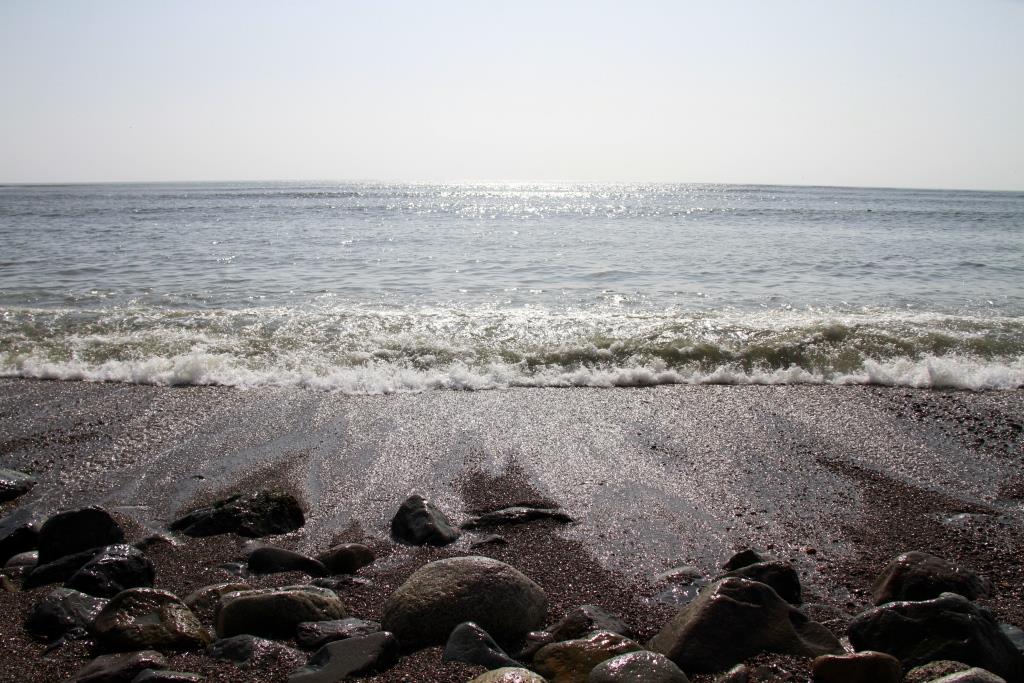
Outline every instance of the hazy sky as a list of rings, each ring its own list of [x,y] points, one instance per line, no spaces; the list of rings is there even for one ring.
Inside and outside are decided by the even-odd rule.
[[[745,2],[404,2],[104,1],[0,0],[0,182],[126,181],[222,179],[591,180],[785,183],[1024,190],[1024,4],[1021,0]]]

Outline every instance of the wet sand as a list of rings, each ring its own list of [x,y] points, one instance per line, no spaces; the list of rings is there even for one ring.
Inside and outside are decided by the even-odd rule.
[[[1003,620],[1024,626],[1024,570],[1018,560],[1024,541],[1024,391],[975,393],[859,387],[786,386],[782,387],[678,386],[637,389],[549,389],[381,396],[351,396],[296,389],[159,388],[133,385],[0,380],[0,465],[33,473],[40,485],[15,503],[48,512],[97,502],[116,512],[137,539],[164,528],[177,512],[237,491],[274,486],[296,493],[308,509],[306,527],[274,542],[313,553],[341,540],[360,540],[374,547],[380,559],[362,572],[366,580],[339,590],[356,617],[376,618],[386,596],[422,563],[438,557],[479,553],[510,562],[542,585],[551,599],[551,621],[576,604],[597,603],[623,615],[643,639],[653,634],[674,610],[651,577],[673,566],[694,565],[710,578],[736,548],[752,545],[794,562],[801,572],[808,612],[843,636],[847,618],[868,606],[867,589],[887,561],[900,552],[919,548],[960,562],[992,578],[998,592],[984,602]],[[470,533],[443,550],[396,547],[388,538],[388,523],[399,503],[414,490],[429,497],[457,523],[473,511],[539,498],[559,504],[578,522],[573,525],[532,524],[500,531],[509,545],[470,548],[486,531]],[[77,643],[40,658],[43,648],[20,630],[25,611],[46,588],[24,593],[0,593],[0,637],[7,656],[0,664],[0,680],[49,681],[68,676],[88,658],[87,646]],[[231,575],[217,565],[242,558],[242,541],[220,539],[155,546],[147,551],[157,565],[157,585],[180,594]],[[409,680],[466,681],[482,668],[440,664],[439,649],[421,652],[373,681]],[[202,671],[212,680],[279,680],[295,663],[246,672],[190,654],[171,658],[172,667]],[[299,575],[276,575],[253,580],[257,585],[285,585]],[[798,671],[806,664],[779,657],[774,666]]]

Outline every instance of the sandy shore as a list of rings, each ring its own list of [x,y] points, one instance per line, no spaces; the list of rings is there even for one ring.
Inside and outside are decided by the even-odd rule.
[[[0,465],[33,473],[40,485],[16,503],[48,512],[97,502],[116,512],[138,537],[163,529],[179,510],[234,492],[275,485],[299,495],[307,510],[307,526],[280,542],[313,553],[340,539],[368,542],[380,555],[360,583],[340,592],[356,616],[375,619],[386,596],[423,562],[449,555],[484,554],[512,563],[540,583],[551,598],[551,619],[579,603],[596,603],[623,614],[643,638],[651,636],[674,610],[650,578],[673,566],[693,565],[711,577],[734,550],[751,544],[794,562],[802,574],[808,612],[843,636],[846,619],[868,606],[866,590],[887,561],[902,551],[918,549],[959,561],[992,579],[998,592],[984,603],[1005,621],[1024,626],[1024,569],[1018,561],[1024,542],[1024,392],[967,393],[856,387],[787,386],[783,387],[672,386],[647,389],[550,389],[360,397],[292,389],[158,388],[132,385],[0,380]],[[479,509],[540,498],[560,504],[578,523],[567,527],[535,524],[503,532],[510,544],[470,548],[482,534],[468,533],[451,547],[419,550],[393,546],[387,524],[400,502],[414,490],[428,496],[457,523]],[[0,661],[0,681],[52,681],[67,676],[87,660],[89,650],[79,643],[47,654],[20,629],[24,613],[44,588],[26,593],[0,593],[0,635],[7,656]],[[148,551],[158,566],[157,586],[181,593],[231,576],[217,565],[242,557],[241,541],[189,541]],[[440,665],[438,649],[422,652],[372,681],[416,680],[427,669],[436,681],[467,681],[480,667]],[[177,655],[171,666],[204,672],[213,680],[277,680],[292,662],[258,673],[210,663],[194,655]],[[299,577],[274,574],[259,585],[282,585]],[[800,669],[801,662],[781,661],[776,666]]]

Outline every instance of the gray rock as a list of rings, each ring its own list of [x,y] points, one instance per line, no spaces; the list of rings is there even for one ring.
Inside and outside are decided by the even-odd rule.
[[[363,675],[383,671],[397,663],[400,654],[398,642],[393,634],[386,632],[380,632],[372,634],[328,643],[314,654],[305,666],[296,670],[289,676],[288,683],[336,683],[350,676]]]
[[[5,469],[0,469],[0,502],[12,500],[23,495],[29,491],[37,484],[37,480],[30,475],[15,470]]]
[[[988,595],[991,590],[991,583],[965,567],[923,552],[913,551],[899,555],[885,569],[872,588],[872,597],[876,605],[897,601],[920,601],[933,599],[946,592],[957,593],[971,600]]]
[[[509,643],[542,626],[547,610],[547,598],[540,587],[516,569],[502,562],[485,557],[469,556],[446,559],[428,563],[419,569],[389,597],[384,606],[381,623],[384,629],[395,634],[405,647],[411,649],[444,643],[453,629],[462,622],[474,621],[500,642]]]
[[[239,635],[217,640],[208,646],[206,651],[207,655],[214,659],[231,661],[241,665],[250,666],[262,665],[270,660],[278,660],[284,657],[296,659],[300,656],[298,652],[279,643],[251,635]]]
[[[824,654],[841,654],[843,650],[838,640],[827,630],[787,603],[768,585],[731,576],[711,584],[691,603],[682,609],[648,644],[649,649],[667,656],[685,671],[695,673],[722,671],[762,652],[770,652],[808,657],[814,657]]]
[[[326,567],[319,561],[300,553],[285,549],[271,546],[267,546],[254,549],[248,556],[247,561],[248,569],[254,573],[276,573],[292,571],[300,571],[313,576],[325,576],[328,572]]]
[[[565,524],[574,523],[573,519],[561,509],[555,509],[519,506],[515,506],[485,513],[469,520],[461,526],[467,530],[520,524],[538,520],[547,520]]]
[[[812,672],[815,683],[901,683],[903,679],[903,671],[900,661],[888,654],[872,651],[840,655],[824,655],[817,658],[812,662]]]
[[[93,622],[92,631],[98,643],[105,649],[116,651],[126,651],[146,649],[177,650],[203,649],[210,641],[209,635],[192,612],[174,595],[165,591],[148,588],[133,588],[121,592],[108,602]]]
[[[381,631],[381,627],[378,622],[368,621],[350,617],[344,619],[325,621],[303,622],[298,625],[295,637],[298,645],[304,649],[315,650],[330,642],[354,637],[367,635]]]
[[[789,563],[777,560],[766,560],[741,567],[728,572],[723,576],[730,577],[738,577],[760,582],[770,586],[785,600],[791,604],[796,605],[801,604],[801,586],[798,573]]]
[[[5,562],[11,557],[19,553],[36,549],[38,544],[38,533],[43,521],[41,515],[33,511],[25,509],[18,509],[0,520],[0,562]]]
[[[441,661],[458,661],[483,666],[489,669],[519,666],[518,662],[511,658],[493,639],[486,631],[473,622],[465,622],[455,627],[449,636]]]
[[[130,683],[198,683],[203,680],[200,674],[184,672],[150,669],[146,669],[137,675]]]
[[[361,568],[372,563],[375,558],[373,551],[365,545],[356,543],[347,543],[334,546],[316,557],[327,569],[331,574],[354,574]]]
[[[264,589],[226,594],[222,596],[215,618],[217,634],[221,638],[244,634],[256,635],[271,638],[289,638],[294,636],[300,623],[311,621],[326,621],[347,617],[345,606],[335,593],[328,589],[309,586],[288,586],[279,588]]]
[[[523,640],[522,646],[512,655],[514,659],[523,662],[530,662],[539,650],[550,643],[555,642],[555,638],[547,631],[533,631],[526,634]]]
[[[38,562],[38,551],[31,550],[19,553],[8,558],[4,565],[5,569],[20,571],[30,571],[35,568]]]
[[[1007,683],[1005,679],[990,672],[984,669],[975,667],[967,670],[947,675],[932,681],[932,683]]]
[[[723,566],[723,571],[728,572],[736,570],[746,566],[770,560],[768,556],[762,554],[752,548],[748,548],[737,552],[726,561]]]
[[[1000,628],[1007,637],[1014,645],[1023,657],[1024,655],[1024,630],[1021,629],[1009,623],[999,623]]]
[[[45,565],[63,557],[91,549],[123,543],[125,537],[122,529],[106,510],[96,505],[84,508],[62,512],[52,516],[45,521],[39,530],[38,545],[40,565]]]
[[[48,640],[55,640],[74,630],[87,631],[108,601],[66,588],[57,588],[41,598],[34,606],[26,619],[25,626],[26,630],[35,637]]]
[[[230,533],[251,537],[260,537],[291,532],[303,526],[305,519],[300,503],[290,494],[271,491],[260,491],[252,493],[233,496],[207,507],[193,511],[176,520],[170,525],[170,529],[195,537],[200,537]]]
[[[487,672],[471,680],[469,683],[547,683],[546,679],[527,669],[519,667],[506,667]]]
[[[587,679],[587,683],[689,683],[688,677],[670,660],[662,655],[647,651],[640,651],[620,655],[604,661],[592,669]]]
[[[668,583],[684,585],[691,585],[697,582],[704,581],[703,575],[697,567],[689,566],[681,566],[672,568],[654,576],[651,581],[654,583]]]
[[[415,494],[404,501],[393,518],[391,524],[391,533],[395,540],[412,545],[422,545],[426,544],[441,546],[451,543],[458,539],[460,533],[453,528],[447,517],[431,503],[419,495]]]
[[[495,534],[489,534],[471,543],[470,544],[470,548],[475,549],[491,545],[496,546],[503,546],[508,545],[508,541],[502,536]]]
[[[52,583],[65,582],[93,558],[103,552],[104,547],[96,547],[59,558],[46,564],[38,564],[30,571],[26,575],[23,582],[24,587],[28,589]]]
[[[589,673],[600,663],[625,653],[641,651],[642,647],[633,641],[620,635],[602,631],[598,631],[583,638],[553,643],[540,649],[534,657],[533,668],[555,683],[586,683]]]
[[[567,612],[563,618],[547,629],[555,642],[579,638],[596,631],[606,631],[621,635],[628,636],[633,632],[624,621],[595,605],[582,605]]]
[[[152,587],[155,576],[155,569],[151,561],[139,550],[131,545],[122,545],[107,546],[84,565],[67,580],[66,587],[99,597],[112,597],[127,588]]]
[[[167,667],[167,660],[158,652],[150,650],[106,655],[98,657],[75,673],[66,683],[131,683],[138,674],[147,669],[162,669]]]

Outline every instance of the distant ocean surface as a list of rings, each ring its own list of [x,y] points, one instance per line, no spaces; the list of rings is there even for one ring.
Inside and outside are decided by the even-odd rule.
[[[671,383],[818,383],[1004,389],[1024,387],[1024,193],[712,185],[219,183],[215,184],[0,186],[0,376],[161,384],[292,385],[356,393],[542,386],[631,386]]]

